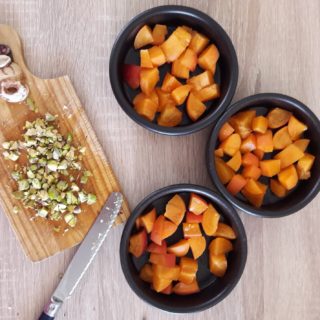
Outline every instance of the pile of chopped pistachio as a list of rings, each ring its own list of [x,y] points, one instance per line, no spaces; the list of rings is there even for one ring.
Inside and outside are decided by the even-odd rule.
[[[17,183],[18,188],[13,194],[15,198],[21,200],[25,207],[35,210],[37,216],[49,219],[57,222],[63,218],[69,226],[73,227],[77,224],[77,219],[76,215],[80,213],[81,209],[80,204],[85,203],[92,206],[96,201],[96,196],[90,193],[86,193],[83,188],[91,174],[90,172],[83,169],[81,163],[82,158],[85,153],[85,148],[72,145],[72,136],[70,133],[64,138],[53,124],[57,117],[47,113],[44,118],[38,118],[32,122],[26,121],[21,141],[8,141],[1,144],[4,150],[3,155],[6,159],[17,161],[24,150],[27,154],[28,164],[21,166],[15,164],[15,171],[11,172],[12,177]]]

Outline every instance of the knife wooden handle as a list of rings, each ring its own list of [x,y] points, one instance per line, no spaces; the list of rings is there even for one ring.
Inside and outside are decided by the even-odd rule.
[[[55,317],[48,316],[44,311],[39,318],[39,320],[53,320],[54,318]]]

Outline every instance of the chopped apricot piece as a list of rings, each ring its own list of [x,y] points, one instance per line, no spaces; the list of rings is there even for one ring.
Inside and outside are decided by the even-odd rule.
[[[164,253],[166,254],[151,253],[149,259],[149,261],[150,263],[164,266],[169,267],[174,267],[176,264],[176,256],[173,254],[168,253],[170,254]]]
[[[150,98],[158,107],[159,105],[159,98],[157,93],[156,90],[154,90],[149,94],[148,98]]]
[[[168,279],[157,277],[158,276],[153,276],[153,280],[152,284],[153,288],[156,292],[160,292],[167,288],[172,282],[173,281]]]
[[[184,28],[179,26],[180,27],[177,27],[173,33],[174,34],[176,35],[179,40],[184,46],[185,48],[190,44],[192,36],[190,32]]]
[[[291,138],[294,141],[298,139],[304,131],[305,131],[309,128],[307,126],[292,115],[289,120],[288,127],[288,131]]]
[[[202,236],[202,235],[199,224],[197,223],[183,223],[183,230],[184,238],[188,238]]]
[[[171,105],[175,103],[173,100],[170,92],[166,92],[160,89],[161,88],[156,88],[155,91],[157,93],[158,99],[158,107],[157,111],[160,112],[162,112],[167,104],[171,104]]]
[[[179,277],[180,272],[180,268],[179,266],[169,267],[157,264],[153,264],[155,265],[152,265],[153,272],[153,276],[174,281],[177,281]]]
[[[198,91],[205,87],[209,86],[209,85],[213,84],[213,76],[211,72],[209,71],[205,71],[201,73],[188,79],[188,84],[192,85],[193,89],[196,91]]]
[[[183,28],[189,33],[192,35],[193,31],[193,29],[192,28],[185,25],[183,25],[182,28]]]
[[[149,283],[152,283],[153,279],[153,272],[151,264],[146,263],[141,269],[139,275],[142,280]]]
[[[148,98],[143,98],[145,99],[138,99],[138,100],[134,106],[134,108],[138,114],[147,119],[150,121],[154,121],[153,120],[157,111],[158,107],[152,100]]]
[[[294,140],[294,145],[295,145],[303,152],[305,152],[310,142],[310,140],[308,139],[299,139],[295,141]]]
[[[231,135],[234,131],[233,127],[227,122],[225,122],[221,127],[219,131],[218,137],[221,142],[223,141]]]
[[[244,178],[249,178],[247,179],[253,178],[251,179],[258,180],[260,178],[261,174],[261,169],[258,167],[254,165],[248,165],[250,166],[245,166],[241,173]]]
[[[149,49],[148,50],[149,54],[152,64],[156,67],[160,66],[166,63],[166,58],[162,50],[159,46],[154,46]]]
[[[274,159],[277,159],[281,161],[281,169],[285,168],[302,158],[304,155],[304,154],[295,144],[291,144],[284,149],[274,156]]]
[[[220,158],[219,157],[215,157],[215,166],[217,174],[222,184],[227,184],[231,179],[234,176],[235,172]]]
[[[251,183],[249,184],[249,182],[253,180],[250,180],[249,180],[246,186],[241,191],[245,198],[253,205],[258,208],[262,205],[266,191],[267,191],[267,186],[263,184],[258,181],[256,181],[256,186],[257,190],[252,190],[252,186],[253,187]],[[249,185],[251,185],[250,189],[246,187],[250,186]],[[252,193],[250,192],[254,191],[257,193]]]
[[[188,257],[181,257],[180,262],[180,273],[179,278],[178,280],[186,284],[189,284],[193,282],[196,278],[196,274],[198,270],[198,261]]]
[[[197,237],[189,238],[188,240],[194,259],[197,259],[202,255],[206,248],[206,241],[204,237],[202,236]]]
[[[170,285],[161,291],[160,292],[160,293],[168,295],[171,295],[173,291],[173,287],[172,282]]]
[[[292,141],[288,131],[288,127],[286,126],[277,131],[274,135],[273,137],[273,141],[274,149],[279,150],[283,149],[292,143]]]
[[[233,157],[228,161],[225,163],[230,167],[236,172],[240,169],[242,162],[242,157],[240,151],[237,151]]]
[[[176,59],[176,60],[172,62],[171,72],[173,76],[178,77],[176,78],[188,79],[189,77],[189,73],[190,73],[189,69],[182,64],[180,60],[181,59]]]
[[[245,185],[246,185],[247,181],[246,177],[245,179],[241,174],[237,174],[233,176],[229,183],[227,187],[227,190],[233,195],[235,195],[240,192]]]
[[[188,96],[189,92],[190,92],[191,86],[189,85],[183,85],[179,87],[178,87],[171,92],[172,97],[174,101],[175,101],[177,105],[179,105],[183,104]]]
[[[182,84],[173,76],[169,73],[167,73],[164,78],[161,88],[162,91],[167,92],[171,92],[178,87],[182,86]]]
[[[209,249],[210,254],[217,255],[224,254],[229,252],[233,250],[233,246],[231,242],[227,239],[220,237],[218,237],[214,239],[210,242]]]
[[[159,245],[155,243],[151,242],[148,246],[147,251],[151,253],[166,254],[167,252],[167,244],[165,240],[163,240],[161,245]]]
[[[139,258],[145,251],[147,247],[147,234],[145,229],[142,229],[142,230],[135,234],[131,236],[129,242],[130,242],[129,247],[129,252],[134,256],[137,258]]]
[[[220,237],[225,238],[231,240],[232,240],[236,239],[236,235],[233,229],[229,225],[222,223],[218,223],[218,227],[216,231],[213,235],[215,237]]]
[[[298,175],[295,167],[292,163],[291,165],[282,170],[278,175],[278,179],[281,184],[288,190],[290,190],[294,188],[297,185],[298,181]]]
[[[271,179],[270,182],[270,189],[272,193],[274,193],[277,197],[282,198],[285,196],[286,196],[287,192],[286,188],[283,187],[282,184],[280,184],[278,180],[274,179]]]
[[[194,121],[198,120],[203,114],[206,110],[206,106],[192,93],[190,93],[187,102],[187,108],[186,106],[187,113],[191,120]]]
[[[233,134],[232,134],[221,143],[220,146],[223,149],[224,153],[230,156],[234,156],[237,151],[239,151],[241,144],[241,138],[239,134],[235,133]]]
[[[224,153],[222,148],[219,148],[214,151],[214,155],[218,157],[223,157]]]
[[[172,62],[174,61],[185,51],[186,47],[180,40],[175,33],[172,33],[160,46],[164,53],[168,62]]]
[[[220,86],[217,84],[213,84],[206,87],[205,87],[198,91],[196,91],[196,96],[201,100],[199,101],[205,102],[211,100],[216,99],[220,97]]]
[[[156,24],[154,28],[153,29],[152,33],[153,39],[153,44],[156,45],[161,45],[165,40],[165,38],[168,32],[167,27],[166,25]]]
[[[236,133],[240,134],[241,138],[243,139],[247,138],[250,134],[252,130],[252,122],[256,115],[256,111],[254,110],[248,110],[240,112],[230,118],[229,121],[230,125],[234,128]]]
[[[287,124],[291,115],[291,112],[288,111],[281,108],[275,108],[269,112],[267,116],[269,129],[270,128],[273,129],[275,129],[279,128]]]
[[[254,166],[259,167],[259,160],[257,156],[250,152],[245,154],[242,157],[242,164],[244,167],[253,165]]]
[[[138,230],[140,227],[142,227],[141,220],[141,219],[142,218],[138,217],[135,222],[135,225]]]
[[[203,214],[197,215],[189,211],[188,211],[186,215],[186,222],[189,223],[202,223],[203,218]]]
[[[200,291],[200,289],[196,279],[194,279],[191,283],[187,284],[183,283],[184,282],[179,282],[174,286],[172,290],[173,292],[174,293],[178,295],[188,295],[196,293]]]
[[[255,195],[259,195],[263,193],[265,191],[261,188],[261,184],[257,181],[253,179],[249,179],[247,182],[246,186],[244,188],[245,191],[251,194]]]
[[[219,58],[219,52],[217,48],[214,44],[211,44],[201,53],[198,59],[198,63],[200,67],[206,70],[208,70],[212,72],[214,74],[216,66],[216,64]]]
[[[130,64],[124,64],[122,70],[122,75],[125,82],[129,87],[133,89],[137,89],[139,87],[140,83],[140,77],[141,67],[136,65]]]
[[[256,132],[262,133],[262,134],[266,132],[268,128],[268,119],[266,117],[262,116],[256,116],[252,121],[252,130]]]
[[[174,244],[169,247],[168,247],[167,251],[174,254],[178,257],[182,257],[186,255],[188,253],[190,246],[190,245],[187,239],[183,239],[178,242]]]
[[[161,216],[158,216],[154,223],[153,230],[152,228],[150,239],[155,243],[159,245],[161,245],[164,238],[163,235],[164,224],[165,218],[163,215],[159,215]]]
[[[253,154],[260,160],[262,160],[264,157],[265,152],[261,150],[257,149],[253,151]]]
[[[184,217],[186,210],[185,202],[184,201],[181,197],[181,196],[177,194],[170,199],[166,206],[166,210],[164,216],[170,220],[178,226],[182,221]]]
[[[267,130],[266,133],[263,134],[259,133],[256,134],[257,148],[265,152],[272,152],[273,150],[273,139],[272,132],[271,130]]]
[[[149,53],[150,52],[146,49],[142,49],[141,51],[140,49],[140,66],[143,68],[152,68],[154,67],[151,60]]]
[[[214,205],[209,204],[208,208],[206,210],[203,214],[202,225],[204,231],[206,235],[211,236],[214,234],[217,229],[220,216],[216,209],[212,206]]]
[[[142,226],[144,226],[148,234],[149,233],[151,232],[153,228],[154,222],[156,219],[156,210],[154,207],[151,211],[144,215],[140,217]]]
[[[271,177],[275,176],[276,175],[280,172],[280,167],[281,161],[276,159],[269,159],[271,160],[266,160],[260,161],[261,174],[264,176]]]
[[[152,32],[150,27],[146,25],[144,25],[138,32],[135,38],[134,43],[134,48],[137,49],[138,49],[149,44],[153,43],[153,39]]]
[[[250,152],[256,149],[257,141],[256,142],[256,137],[255,135],[251,133],[248,137],[243,140],[242,141],[240,148],[240,151],[243,153]]]
[[[198,195],[194,193],[191,193],[189,204],[189,208],[188,206],[189,211],[190,211],[196,215],[200,215],[201,214],[208,208],[208,204],[207,203],[203,198]]]
[[[188,70],[193,71],[196,69],[197,63],[197,55],[192,49],[188,48],[187,48],[185,52],[183,53],[179,59],[182,65],[188,69]]]
[[[200,33],[196,32],[194,32],[192,36],[192,38],[189,47],[191,49],[198,55],[203,51],[209,42],[209,40],[207,37]]]
[[[150,69],[141,69],[140,76],[140,85],[141,91],[148,95],[153,91],[156,85],[160,78],[159,77],[159,71],[157,68],[154,68]]]
[[[227,269],[227,260],[225,255],[223,254],[216,255],[212,254],[210,254],[209,257],[209,268],[211,273],[218,277],[223,277]]]
[[[174,104],[170,103],[164,107],[164,108],[157,120],[157,123],[162,126],[168,127],[172,127],[176,126],[180,124],[182,120],[182,113]]]
[[[297,172],[300,180],[304,180],[308,179],[311,175],[310,171],[313,165],[315,158],[316,157],[308,153],[304,153],[306,154],[300,159],[299,160],[297,164]]]

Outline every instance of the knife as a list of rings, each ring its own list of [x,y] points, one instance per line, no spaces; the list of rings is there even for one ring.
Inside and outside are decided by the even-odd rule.
[[[50,301],[45,308],[39,320],[52,320],[64,301],[71,296],[75,289],[87,270],[99,250],[112,226],[121,208],[123,197],[121,193],[113,191],[107,200],[99,215],[78,249],[59,284],[51,297]]]

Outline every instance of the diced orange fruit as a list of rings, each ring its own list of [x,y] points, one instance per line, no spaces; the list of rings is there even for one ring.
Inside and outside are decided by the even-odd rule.
[[[305,152],[310,142],[310,140],[308,139],[299,139],[295,141],[294,140],[294,145],[295,145],[303,152]]]
[[[199,55],[205,48],[209,42],[209,40],[207,37],[200,33],[196,32],[194,32],[192,36],[192,38],[189,47],[191,49]]]
[[[234,128],[236,133],[240,134],[241,138],[244,139],[248,137],[252,130],[252,122],[256,115],[256,111],[254,110],[247,110],[245,111],[239,112],[235,115],[230,118],[229,121],[230,125]]]
[[[211,72],[209,71],[205,71],[201,73],[188,79],[188,84],[192,85],[193,89],[196,91],[200,91],[201,89],[210,85],[213,84],[213,76]]]
[[[193,31],[192,28],[185,25],[183,25],[182,28],[183,28],[189,33],[192,35]]]
[[[271,179],[270,182],[270,189],[272,193],[274,193],[277,197],[282,198],[285,196],[286,196],[287,192],[286,188],[283,187],[282,184],[280,184],[278,180],[274,179]]]
[[[201,53],[198,59],[198,63],[200,67],[206,70],[208,70],[212,72],[214,74],[216,66],[216,64],[219,58],[219,52],[217,48],[214,44],[211,44]]]
[[[247,179],[245,178],[240,174],[235,174],[237,175],[234,175],[227,186],[227,190],[233,195],[235,195],[241,191],[246,184],[247,183]]]
[[[264,157],[265,152],[262,150],[257,149],[253,151],[253,154],[256,155],[259,160],[262,160]]]
[[[151,264],[146,263],[141,269],[139,275],[142,280],[149,283],[152,283],[153,279],[153,272]]]
[[[149,44],[151,44],[153,43],[153,39],[152,32],[150,27],[146,25],[144,25],[138,32],[135,38],[134,43],[134,48],[137,49],[138,49]]]
[[[197,215],[189,211],[188,211],[186,215],[186,222],[189,223],[202,223],[203,218],[203,214]]]
[[[268,119],[266,117],[262,116],[256,116],[252,121],[252,130],[256,132],[263,133],[265,133],[267,131],[268,127]]]
[[[266,133],[263,134],[259,133],[256,134],[257,148],[257,149],[261,150],[265,152],[272,152],[273,150],[273,137],[272,132],[271,130],[267,130]]]
[[[153,276],[157,277],[174,281],[177,281],[179,277],[180,272],[180,268],[179,266],[169,267],[163,266],[158,264],[154,264],[152,267],[153,271]]]
[[[213,235],[215,237],[220,237],[225,238],[231,240],[232,240],[236,239],[236,235],[234,231],[229,225],[222,223],[218,223],[218,227],[216,231]]]
[[[206,241],[204,237],[202,236],[197,237],[189,238],[188,240],[194,259],[197,259],[202,255],[206,248]]]
[[[157,123],[162,126],[168,127],[172,127],[176,126],[180,124],[182,120],[182,113],[174,104],[170,103],[168,103],[164,108],[157,120]]]
[[[242,174],[243,177],[248,179],[253,178],[251,179],[258,180],[260,178],[261,174],[261,169],[258,167],[254,165],[251,165],[244,167],[241,174]]]
[[[149,49],[148,50],[151,61],[154,66],[160,66],[166,63],[166,58],[162,50],[159,46],[154,46]]]
[[[196,274],[198,270],[198,261],[188,257],[181,257],[180,262],[180,273],[179,278],[178,280],[186,284],[189,284],[193,282],[196,278]]]
[[[291,112],[281,108],[275,108],[269,112],[267,116],[269,129],[270,128],[273,129],[275,129],[279,128],[287,124],[291,115]]]
[[[177,36],[180,41],[185,47],[185,48],[190,44],[192,36],[190,32],[186,29],[180,26],[178,27],[177,27],[173,33],[174,34]]]
[[[240,148],[240,151],[243,153],[250,152],[256,149],[257,143],[256,137],[255,135],[251,133],[248,137],[243,140],[242,141]]]
[[[184,238],[188,238],[202,236],[202,235],[199,224],[197,223],[183,223],[183,230]]]
[[[159,245],[155,243],[151,242],[148,246],[147,249],[148,252],[153,253],[163,254],[167,253],[167,244],[165,240],[163,240],[161,245]]]
[[[219,148],[214,151],[214,155],[218,157],[223,157],[224,153],[222,148]]]
[[[221,142],[223,141],[231,135],[234,131],[233,127],[227,122],[225,122],[221,127],[219,131],[218,137]]]
[[[191,120],[194,121],[198,120],[203,114],[206,110],[206,106],[191,92],[189,95],[187,102],[187,108],[186,106],[187,113]]]
[[[158,108],[156,104],[150,99],[149,98],[145,98],[143,99],[139,99],[134,106],[135,111],[140,115],[145,118],[149,120],[149,121],[153,121],[154,118]]]
[[[167,288],[172,282],[172,280],[167,279],[154,276],[153,275],[153,280],[152,284],[153,288],[156,292],[160,292]]]
[[[224,254],[229,252],[233,250],[233,246],[230,240],[220,237],[218,237],[214,239],[210,242],[209,249],[210,254],[217,255]]]
[[[167,27],[166,25],[156,24],[154,28],[153,29],[152,33],[153,39],[153,44],[156,45],[161,45],[165,40],[165,38],[168,32]]]
[[[166,210],[164,216],[170,220],[175,224],[178,226],[182,221],[184,217],[186,210],[185,202],[184,201],[181,197],[180,195],[176,194],[169,201],[166,206]]]
[[[297,185],[298,181],[298,175],[295,167],[292,163],[291,165],[282,170],[278,175],[278,179],[281,184],[287,189],[285,190],[290,190],[294,188]]]
[[[255,181],[251,179],[252,180],[249,180],[245,187],[242,189],[242,193],[247,200],[253,205],[258,208],[262,205],[266,191],[267,191],[267,186],[263,184],[258,181],[256,181],[256,186],[253,186],[252,183],[249,184],[250,181]],[[253,187],[258,188],[258,190],[254,190]],[[252,193],[252,191],[255,191],[255,193]],[[249,187],[250,185],[250,189]]]
[[[171,222],[171,221],[165,219],[164,221],[163,230],[163,236],[162,240],[167,238],[174,234],[175,233],[177,229],[177,225],[176,224]]]
[[[182,257],[186,255],[188,253],[190,246],[190,245],[187,239],[183,239],[168,247],[167,251],[170,253],[174,254],[178,257]]]
[[[264,191],[262,187],[261,189],[261,183],[253,179],[249,179],[247,182],[246,186],[245,186],[243,191],[248,192],[250,194],[254,195],[258,195],[263,194]]]
[[[156,88],[155,90],[158,96],[158,107],[157,111],[160,112],[162,112],[167,104],[173,104],[175,103],[173,100],[170,92],[166,92],[160,89],[161,88]]]
[[[225,254],[213,255],[215,254],[210,254],[209,257],[209,268],[211,273],[218,277],[222,277],[224,276],[227,269],[227,260]]]
[[[135,234],[130,237],[129,244],[129,252],[137,258],[139,258],[145,251],[147,247],[147,234],[145,229],[142,229],[142,230]]]
[[[274,149],[279,150],[283,149],[292,143],[292,140],[289,134],[287,125],[277,131],[274,135],[273,137],[273,141]]]
[[[289,120],[288,127],[288,131],[291,138],[294,141],[300,138],[301,134],[309,128],[307,126],[292,115]]]
[[[142,226],[144,226],[148,234],[149,233],[151,232],[153,228],[154,222],[156,219],[156,210],[154,207],[151,211],[144,215],[139,218],[141,218],[141,222]]]
[[[175,33],[172,33],[160,46],[164,53],[168,62],[172,62],[176,60],[185,50],[186,46],[182,43]]]
[[[140,79],[141,67],[136,65],[130,64],[124,64],[122,70],[122,75],[124,80],[130,88],[135,89],[137,89],[140,85]]]
[[[183,53],[179,59],[182,65],[188,69],[188,70],[193,71],[196,69],[197,63],[197,55],[192,49],[188,48],[187,48],[185,52]]]
[[[205,87],[198,91],[196,91],[196,96],[201,100],[199,101],[205,102],[207,101],[216,99],[220,97],[220,86],[217,84],[213,84],[206,87]]]
[[[235,173],[221,158],[215,157],[215,166],[217,174],[222,184],[225,184],[229,182],[234,175]]]
[[[142,49],[141,51],[140,49],[140,66],[143,68],[152,68],[154,67],[151,60],[149,53],[150,52],[146,49]]]
[[[161,291],[160,292],[160,293],[168,295],[171,295],[173,291],[173,287],[172,282],[170,285]]]
[[[217,229],[220,216],[216,209],[215,209],[210,203],[208,207],[203,214],[202,225],[204,231],[206,235],[211,236],[215,233]]]
[[[304,156],[304,154],[295,144],[291,144],[274,156],[274,159],[279,159],[281,162],[281,169],[285,168],[294,163],[300,159]]]
[[[186,284],[182,282],[179,282],[173,287],[172,292],[178,295],[188,295],[196,293],[200,291],[200,289],[196,279],[194,279],[192,283]]]
[[[140,76],[140,85],[141,91],[145,93],[147,95],[151,94],[160,78],[159,77],[159,71],[157,68],[154,68],[150,69],[141,69]]]
[[[191,193],[189,204],[189,208],[188,206],[189,211],[195,214],[195,215],[199,215],[203,213],[208,207],[208,203],[201,197],[198,195],[194,193]]]
[[[183,85],[179,87],[178,87],[171,92],[172,97],[176,104],[179,105],[183,104],[188,96],[190,91],[191,87],[190,85]]]
[[[237,133],[233,133],[220,144],[220,147],[223,149],[224,153],[230,156],[234,156],[236,152],[240,150],[241,142],[241,138],[239,134]]]
[[[178,87],[182,86],[182,84],[173,76],[169,73],[167,73],[164,78],[161,88],[162,91],[167,92],[171,92]]]
[[[159,105],[159,98],[157,93],[156,90],[154,90],[149,94],[148,98],[150,98],[158,107]]]
[[[268,177],[272,177],[276,175],[280,172],[280,167],[281,161],[276,159],[272,159],[268,160],[264,160],[260,161],[261,174],[264,176]]]
[[[239,170],[241,166],[242,162],[242,157],[240,151],[237,151],[234,155],[230,160],[226,162],[227,165],[232,168],[235,172]],[[223,153],[222,154],[223,156]]]
[[[188,68],[186,67],[181,63],[180,59],[176,59],[176,60],[172,62],[171,71],[172,75],[178,78],[187,79],[189,78],[189,74],[190,72]]]
[[[159,215],[155,221],[154,223],[153,230],[152,228],[150,239],[155,243],[159,245],[161,245],[163,240],[170,236],[176,231],[177,227],[175,224],[166,219],[165,219],[164,215]]]
[[[151,253],[149,258],[149,262],[153,264],[161,265],[167,267],[174,267],[176,264],[176,256],[173,254],[169,253],[161,254],[155,253]]]
[[[311,175],[310,171],[312,167],[316,157],[308,153],[304,153],[306,154],[300,159],[299,160],[297,164],[297,170],[298,176],[300,180],[304,180],[308,179]]]
[[[246,167],[246,166],[250,166],[252,165],[258,167],[259,167],[259,160],[257,156],[252,153],[248,152],[242,156],[242,165]]]
[[[141,220],[141,219],[142,218],[138,217],[135,222],[135,225],[138,230],[140,227],[142,227]]]

